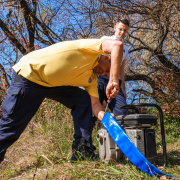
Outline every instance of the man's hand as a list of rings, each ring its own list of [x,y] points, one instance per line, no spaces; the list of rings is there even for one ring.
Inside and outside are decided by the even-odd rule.
[[[99,101],[99,98],[91,96],[90,95],[91,99],[91,102],[93,114],[100,120],[102,120],[103,117],[105,113],[103,108]]]
[[[120,89],[119,88],[119,83],[117,82],[108,82],[108,84],[106,88],[106,94],[108,98],[115,98],[118,93]]]
[[[105,114],[104,109],[100,103],[99,100],[99,98],[91,96],[91,101],[93,114],[101,121],[103,118]],[[115,116],[112,112],[111,114],[115,119]]]

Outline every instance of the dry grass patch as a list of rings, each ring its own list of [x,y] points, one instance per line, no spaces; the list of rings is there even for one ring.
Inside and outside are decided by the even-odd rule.
[[[52,101],[44,101],[43,104],[38,111],[35,116],[21,136],[20,139],[9,148],[5,157],[5,161],[0,164],[0,180],[59,180],[63,179],[72,180],[80,179],[85,180],[85,179],[89,180],[93,179],[100,180],[114,180],[118,179],[125,180],[152,180],[159,179],[156,177],[150,177],[125,160],[122,160],[118,162],[113,162],[110,164],[105,164],[101,162],[93,162],[85,161],[74,163],[70,163],[70,159],[72,154],[71,149],[73,138],[73,122],[69,110],[58,104]],[[177,176],[180,174],[180,140],[176,139],[173,143],[167,144],[168,166],[169,167],[163,168],[161,163],[154,164],[164,172]],[[97,126],[93,133],[93,143],[96,145],[98,153],[98,142],[96,138],[98,128]],[[158,151],[162,157],[161,149],[159,147]]]

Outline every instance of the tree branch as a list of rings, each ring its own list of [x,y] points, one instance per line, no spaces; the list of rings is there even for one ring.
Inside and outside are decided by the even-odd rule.
[[[2,84],[1,88],[7,92],[7,91],[9,87],[9,83],[6,76],[6,73],[2,65],[0,63],[0,68],[1,74],[0,79]]]
[[[17,39],[10,31],[7,26],[7,24],[3,22],[1,18],[0,19],[0,26],[4,33],[8,38],[20,51],[23,55],[26,54],[27,51],[26,50],[23,46]]]
[[[32,13],[29,7],[28,6],[27,2],[24,0],[20,0],[20,4],[22,9],[23,9],[24,17],[27,29],[28,29],[29,37],[28,52],[32,51],[33,49],[34,51],[34,34],[35,30],[33,26],[33,24],[31,20],[30,15]]]
[[[139,38],[134,36],[131,34],[129,34],[130,37],[137,40],[143,45],[147,48],[145,49],[147,49],[152,52],[155,51],[144,42]]]

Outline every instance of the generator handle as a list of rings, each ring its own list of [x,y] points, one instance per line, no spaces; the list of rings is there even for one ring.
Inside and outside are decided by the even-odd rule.
[[[165,134],[164,125],[164,121],[163,112],[160,106],[156,104],[150,103],[136,103],[134,104],[121,106],[120,108],[123,109],[135,109],[137,105],[138,106],[142,106],[155,107],[159,110],[160,116],[161,133],[162,139],[163,151],[164,167],[168,166],[167,165],[167,158],[166,147]]]
[[[130,105],[123,105],[125,106],[121,106],[120,109],[131,109],[136,110],[134,111],[138,114],[140,114],[140,111],[138,110],[139,109],[134,106]]]

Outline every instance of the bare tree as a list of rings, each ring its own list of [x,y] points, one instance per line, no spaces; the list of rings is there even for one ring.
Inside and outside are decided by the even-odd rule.
[[[11,0],[2,2],[2,7],[0,19],[0,26],[3,32],[0,34],[1,46],[0,52],[2,59],[1,64],[5,71],[6,83],[11,78],[7,72],[6,67],[11,66],[18,61],[21,56],[35,49],[49,45],[59,41],[82,38],[97,38],[106,35],[113,35],[114,20],[118,17],[125,17],[129,19],[131,25],[129,35],[125,40],[125,44],[129,47],[130,58],[127,65],[126,82],[131,81],[136,82],[136,86],[132,87],[134,92],[143,94],[154,99],[158,102],[163,101],[167,103],[175,101],[179,101],[180,64],[179,60],[180,42],[180,35],[179,22],[180,10],[178,0],[158,0],[154,1],[140,0],[133,1],[129,0],[80,0],[76,1],[70,0],[65,0],[61,1],[55,0],[45,2],[40,0],[22,0],[10,1]],[[2,85],[1,88],[7,90],[8,85]],[[142,80],[145,85],[141,86],[139,82],[142,84]],[[1,76],[3,75],[3,71],[1,71]]]
[[[140,92],[145,94],[154,98],[158,101],[163,97],[167,96],[167,88],[171,88],[167,84],[170,79],[166,77],[169,76],[173,77],[170,82],[174,87],[174,91],[179,94],[179,89],[178,85],[180,81],[180,72],[179,53],[180,49],[179,28],[179,5],[177,0],[171,1],[157,0],[159,1],[134,1],[124,0],[117,1],[99,0],[100,5],[97,9],[106,15],[99,17],[99,19],[96,23],[99,32],[108,34],[108,31],[105,29],[112,29],[113,24],[112,17],[115,19],[120,16],[121,17],[125,17],[129,19],[131,23],[131,29],[130,27],[129,37],[126,38],[125,42],[129,47],[129,51],[131,58],[129,61],[127,73],[126,77],[126,81],[142,80],[147,82],[151,86],[152,90],[151,92],[147,92],[146,89],[134,89],[134,91]],[[180,99],[178,96],[174,96],[174,100]],[[172,83],[173,79],[177,83]],[[166,100],[168,101],[168,97]]]
[[[5,1],[0,2],[1,6],[0,13],[1,11],[0,22],[0,26],[1,30],[0,37],[0,46],[1,44],[0,53],[1,58],[0,69],[0,84],[1,92],[6,92],[9,86],[9,83],[11,71],[11,67],[18,61],[21,56],[26,54],[34,50],[63,40],[77,38],[76,32],[78,27],[74,28],[72,24],[70,16],[71,16],[69,8],[67,9],[69,2],[55,0],[47,2],[44,2],[40,0],[17,0],[13,1],[9,0],[7,1],[3,0]]]

